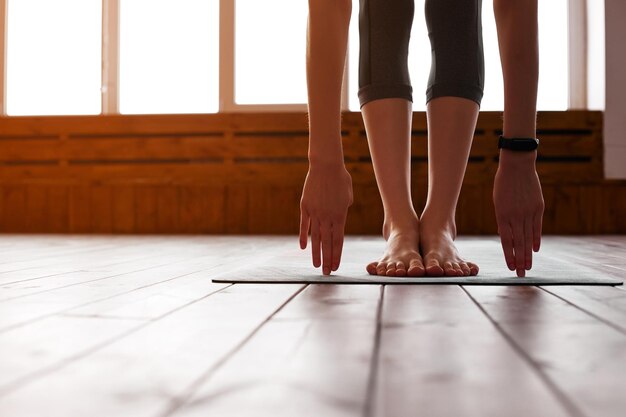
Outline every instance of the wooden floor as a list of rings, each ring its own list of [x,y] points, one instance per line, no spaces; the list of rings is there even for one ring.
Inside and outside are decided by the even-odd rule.
[[[210,279],[235,269],[271,264],[288,269],[290,265],[310,263],[310,252],[299,250],[296,236],[119,236],[1,235],[0,246],[0,417],[196,416],[378,416],[382,417],[519,416],[626,416],[626,289],[619,287],[378,286],[214,284]],[[626,236],[545,237],[535,265],[564,260],[609,277],[626,277]],[[384,243],[380,237],[351,236],[347,239],[340,273],[364,274],[364,265],[381,252]],[[480,244],[489,249],[476,252],[472,259],[484,268],[499,268],[508,275],[496,237],[458,238],[462,253]]]

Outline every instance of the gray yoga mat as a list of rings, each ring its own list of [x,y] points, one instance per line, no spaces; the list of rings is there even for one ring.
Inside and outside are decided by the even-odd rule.
[[[487,273],[479,272],[479,276],[467,277],[396,277],[378,276],[359,273],[345,274],[334,272],[329,276],[310,273],[313,268],[293,267],[274,267],[259,266],[252,268],[235,271],[221,275],[212,279],[213,282],[224,283],[265,283],[269,284],[290,283],[361,284],[399,284],[404,285],[411,284],[418,285],[422,284],[459,285],[603,285],[615,286],[624,284],[622,280],[602,276],[600,271],[587,270],[569,271],[550,271],[550,273],[537,273],[533,271],[526,271],[527,276],[523,278],[515,277],[514,272],[506,273]]]
[[[310,250],[303,251],[290,245],[279,249],[271,256],[261,259],[251,256],[249,264],[241,265],[238,269],[215,274],[212,278],[213,282],[228,283],[265,283],[269,284],[290,283],[374,284],[499,285],[605,285],[612,286],[623,285],[623,278],[618,275],[609,276],[601,271],[570,257],[564,257],[554,250],[555,246],[550,239],[546,240],[541,251],[533,254],[533,265],[524,278],[518,278],[514,271],[509,271],[504,263],[501,246],[497,237],[459,238],[456,243],[461,253],[469,260],[476,262],[480,269],[478,276],[468,277],[393,277],[369,275],[365,269],[366,264],[371,260],[379,258],[384,248],[384,241],[370,237],[352,238],[346,244],[339,270],[335,271],[329,276],[322,275],[321,268],[316,269],[311,264]]]

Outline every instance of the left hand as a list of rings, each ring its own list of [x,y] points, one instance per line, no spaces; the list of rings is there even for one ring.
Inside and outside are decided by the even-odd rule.
[[[526,152],[518,152],[505,149],[501,149],[499,166],[495,178],[493,194],[497,224],[506,262],[510,270],[516,270],[518,277],[525,277],[525,270],[530,270],[532,266],[532,251],[538,252],[540,245],[544,203],[540,181],[535,168],[536,151]]]

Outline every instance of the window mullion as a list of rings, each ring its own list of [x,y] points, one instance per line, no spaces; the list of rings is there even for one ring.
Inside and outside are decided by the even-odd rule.
[[[219,31],[220,35],[219,46],[220,46],[219,59],[219,112],[235,111],[235,106],[234,96],[235,64],[234,60],[235,52],[235,0],[220,0],[220,27]]]
[[[0,0],[0,116],[6,115],[6,70],[7,66],[6,57],[6,49],[7,41],[6,43],[7,27],[7,4],[8,0]]]
[[[587,50],[587,19],[586,6],[587,0],[568,0],[568,37],[569,67],[569,89],[568,109],[586,109],[588,104],[587,101],[587,61],[588,57]]]
[[[120,0],[102,0],[102,83],[101,87],[102,109],[102,114],[119,114],[119,7]]]

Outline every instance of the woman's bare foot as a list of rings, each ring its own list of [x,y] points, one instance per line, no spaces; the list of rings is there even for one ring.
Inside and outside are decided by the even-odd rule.
[[[366,270],[372,275],[397,276],[425,276],[425,271],[421,256],[419,252],[419,222],[416,218],[403,225],[392,225],[388,223],[383,226],[383,236],[387,242],[387,247],[381,259],[367,265]]]
[[[438,222],[429,222],[422,217],[420,224],[420,246],[424,261],[427,276],[462,276],[477,275],[479,270],[478,265],[461,258],[454,243],[456,236],[456,227],[452,224],[445,224],[441,227]]]

